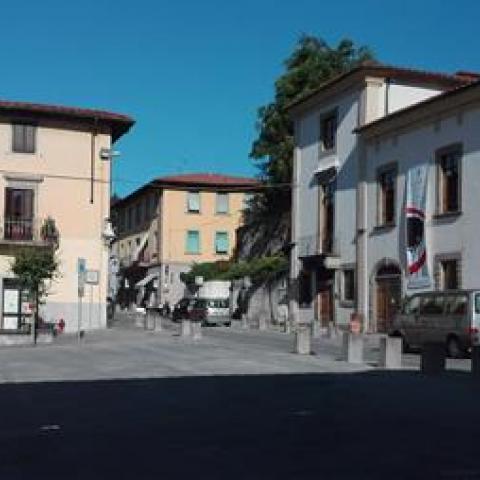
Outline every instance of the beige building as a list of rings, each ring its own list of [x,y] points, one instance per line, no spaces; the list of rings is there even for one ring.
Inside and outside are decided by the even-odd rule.
[[[17,250],[28,248],[50,248],[52,229],[58,233],[59,241],[57,253],[60,264],[60,278],[51,284],[46,302],[41,309],[40,315],[45,322],[58,322],[63,319],[67,331],[76,331],[80,322],[83,329],[100,328],[106,326],[106,311],[109,225],[110,209],[110,197],[111,145],[129,130],[134,121],[126,116],[102,111],[15,102],[0,102],[0,154],[2,167],[0,171],[0,209],[3,214],[0,225],[0,288],[1,300],[0,328],[5,331],[26,331],[30,320],[28,296],[21,288],[11,272],[11,263]],[[92,271],[91,276],[93,283],[86,286],[82,312],[79,308],[77,267],[79,258],[84,259],[87,269]]]
[[[126,303],[136,300],[138,304],[146,301],[152,292],[158,293],[159,302],[175,303],[184,293],[184,285],[181,281],[180,274],[189,270],[194,263],[228,260],[231,256],[236,242],[236,229],[240,226],[245,203],[251,193],[259,184],[255,179],[211,174],[186,174],[159,178],[142,187],[112,206],[118,237],[112,248],[113,257],[118,257],[123,279],[120,302]]]

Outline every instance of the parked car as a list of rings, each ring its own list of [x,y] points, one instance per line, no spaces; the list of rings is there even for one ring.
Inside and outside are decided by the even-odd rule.
[[[195,321],[201,321],[203,325],[207,326],[210,325],[221,325],[230,326],[231,322],[229,306],[229,299],[222,298],[218,299],[210,298],[197,298],[194,303],[190,316],[191,319]]]
[[[401,309],[394,318],[390,335],[403,337],[405,351],[411,348],[420,348],[426,343],[444,343],[448,355],[453,358],[459,358],[465,356],[473,345],[480,345],[480,290],[448,290],[444,291],[418,293],[406,298]]]
[[[172,320],[176,322],[180,321],[183,319],[188,319],[190,315],[191,310],[195,301],[195,298],[190,298],[184,297],[174,305],[172,316]]]

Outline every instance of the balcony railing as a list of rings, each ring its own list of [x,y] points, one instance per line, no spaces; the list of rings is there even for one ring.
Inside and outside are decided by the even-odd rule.
[[[333,236],[321,238],[317,235],[300,236],[297,241],[298,249],[298,257],[327,256],[339,256],[340,252],[339,251],[338,238]]]
[[[49,217],[45,219],[35,218],[30,219],[22,218],[24,219],[5,217],[0,220],[1,230],[0,241],[11,243],[24,243],[53,244],[58,242],[58,233],[54,221]]]

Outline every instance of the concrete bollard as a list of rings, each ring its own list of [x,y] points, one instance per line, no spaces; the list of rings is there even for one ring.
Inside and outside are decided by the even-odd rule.
[[[317,320],[313,320],[311,323],[311,334],[312,338],[316,338],[320,336],[320,324]]]
[[[135,326],[141,328],[145,328],[145,316],[143,313],[137,312],[135,314]]]
[[[327,338],[333,339],[337,338],[338,334],[336,326],[333,322],[329,322],[327,328]]]
[[[291,323],[289,319],[285,319],[284,328],[284,333],[289,334],[291,333]]]
[[[191,327],[193,340],[200,340],[202,337],[202,323],[199,321],[195,321],[191,323]]]
[[[267,330],[267,322],[265,316],[261,314],[258,318],[258,330],[263,331]]]
[[[343,332],[342,353],[342,358],[346,361],[350,363],[359,364],[363,363],[363,354],[364,340],[363,335],[359,334],[354,334],[350,332]]]
[[[311,330],[309,324],[298,324],[295,333],[295,353],[303,355],[309,355],[311,352]]]
[[[162,316],[161,316],[159,311],[156,311],[154,315],[154,327],[155,331],[159,332],[162,331],[163,327],[162,326]]]
[[[155,314],[153,310],[149,308],[146,310],[145,319],[145,329],[148,330],[154,330],[155,328]]]
[[[181,336],[183,337],[187,337],[191,335],[192,333],[191,325],[191,321],[188,319],[182,319],[181,322]]]
[[[243,313],[241,317],[241,328],[246,329],[248,329],[249,328],[247,314]]]
[[[402,345],[403,341],[401,337],[394,337],[384,336],[380,338],[380,344],[378,364],[379,368],[392,369],[400,369],[402,366]]]
[[[421,372],[430,375],[440,374],[445,371],[446,361],[446,356],[445,345],[442,343],[427,343],[423,345],[421,355]]]

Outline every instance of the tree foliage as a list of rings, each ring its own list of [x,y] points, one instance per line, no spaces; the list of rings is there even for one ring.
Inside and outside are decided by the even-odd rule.
[[[232,280],[250,277],[253,283],[259,283],[274,278],[280,274],[287,271],[288,265],[287,259],[283,256],[267,256],[246,261],[234,262],[206,262],[193,265],[189,272],[181,274],[182,281],[188,285],[193,284],[197,276],[202,276],[204,281],[213,280]]]
[[[300,38],[293,52],[285,62],[286,71],[275,81],[275,96],[273,102],[259,108],[257,122],[258,138],[254,141],[250,155],[257,163],[261,177],[266,184],[275,188],[267,188],[264,193],[257,195],[251,205],[249,213],[256,216],[274,211],[284,211],[290,204],[290,192],[289,185],[291,180],[293,149],[293,126],[285,108],[294,101],[314,91],[321,84],[363,62],[374,60],[371,51],[365,47],[358,47],[349,39],[341,40],[336,47],[332,47],[319,37],[305,35]]]
[[[32,249],[21,250],[17,253],[11,266],[11,271],[18,279],[22,286],[30,291],[33,297],[35,304],[35,315],[36,323],[38,323],[38,316],[39,304],[46,295],[48,291],[47,281],[54,280],[58,275],[59,263],[57,259],[53,248],[41,249]]]

